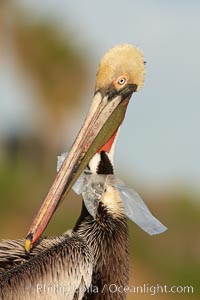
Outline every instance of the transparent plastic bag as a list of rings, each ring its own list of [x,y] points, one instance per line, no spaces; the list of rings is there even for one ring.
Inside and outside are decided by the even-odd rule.
[[[126,186],[123,181],[114,175],[88,174],[83,172],[76,182],[73,186],[73,189],[79,196],[81,193],[86,207],[89,213],[95,218],[99,202],[103,194],[106,190],[107,186],[111,186],[115,188],[119,191],[123,204],[126,216],[132,221],[137,224],[140,228],[150,235],[154,235],[159,234],[167,230],[167,227],[164,225],[156,218],[152,214],[138,193],[132,188]],[[57,170],[58,172],[68,153],[64,153],[58,157]]]

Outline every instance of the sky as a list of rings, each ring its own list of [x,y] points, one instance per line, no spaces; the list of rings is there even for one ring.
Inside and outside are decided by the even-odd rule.
[[[116,169],[122,169],[125,174],[128,168],[128,173],[136,180],[155,185],[171,182],[181,181],[199,186],[200,174],[200,140],[199,136],[200,122],[200,61],[199,57],[200,49],[200,1],[161,1],[151,0],[147,1],[115,0],[108,1],[104,0],[99,1],[89,0],[82,1],[52,0],[18,0],[17,4],[30,11],[36,16],[42,18],[51,17],[63,31],[70,29],[76,36],[74,43],[88,53],[87,59],[91,59],[91,86],[89,85],[88,95],[83,95],[83,108],[77,119],[75,130],[79,128],[86,112],[89,107],[90,99],[84,100],[92,96],[96,70],[100,57],[111,47],[120,43],[131,43],[142,49],[146,63],[146,78],[144,88],[137,94],[133,96],[128,108],[127,114],[118,139],[116,154]],[[24,107],[22,103],[19,115],[23,114]],[[4,91],[0,90],[0,96],[6,93],[4,87]],[[0,75],[0,88],[2,80]],[[4,109],[0,105],[0,110]]]

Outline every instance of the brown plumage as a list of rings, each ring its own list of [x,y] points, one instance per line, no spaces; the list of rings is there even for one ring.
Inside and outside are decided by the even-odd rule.
[[[117,216],[110,211],[101,201],[97,213],[96,220],[89,214],[83,203],[82,211],[79,219],[73,231],[67,232],[60,237],[40,239],[29,255],[24,251],[24,240],[6,241],[0,244],[0,299],[83,299],[125,299],[124,293],[109,293],[109,287],[113,284],[120,287],[128,284],[129,269],[128,256],[128,238],[126,218],[123,214]],[[53,291],[47,292],[48,287],[53,286]],[[85,288],[89,288],[87,292],[84,292]],[[64,288],[66,294],[62,294]],[[66,293],[70,289],[72,293]]]
[[[50,240],[42,240],[39,245],[39,246],[34,249],[33,253],[29,256],[25,253],[24,248],[23,240],[17,241],[17,248],[15,243],[13,243],[14,248],[9,248],[11,244],[5,243],[0,245],[0,252],[7,251],[7,256],[9,256],[9,261],[7,258],[7,264],[1,261],[1,266],[5,267],[6,264],[6,270],[0,276],[0,299],[82,299],[84,288],[90,284],[92,269],[92,256],[86,244],[79,238],[75,236],[64,235],[60,237]],[[16,253],[13,253],[16,247],[18,251],[18,257],[16,257]],[[56,289],[48,292],[51,286]]]

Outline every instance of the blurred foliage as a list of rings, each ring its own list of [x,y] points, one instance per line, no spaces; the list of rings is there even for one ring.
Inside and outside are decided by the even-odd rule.
[[[182,298],[187,299],[193,298],[194,296],[199,297],[199,278],[200,262],[199,258],[200,248],[199,231],[200,221],[199,217],[200,213],[200,208],[191,195],[186,195],[184,190],[171,194],[171,196],[163,194],[159,200],[150,204],[151,209],[168,228],[168,231],[162,235],[150,237],[140,232],[140,229],[134,227],[134,225],[130,224],[130,235],[131,249],[134,249],[134,260],[139,260],[147,269],[152,270],[153,274],[158,276],[157,281],[159,284],[178,285],[190,285],[194,287],[195,295],[181,295]]]
[[[33,91],[33,95],[38,95],[37,99],[33,99],[36,103],[39,114],[35,116],[35,129],[26,137],[19,133],[17,135],[11,134],[0,140],[1,144],[1,154],[0,159],[8,161],[8,157],[14,164],[14,159],[30,156],[35,162],[43,160],[43,165],[48,165],[52,157],[56,157],[63,145],[68,145],[67,140],[71,132],[70,129],[66,131],[66,125],[72,124],[73,118],[73,114],[79,105],[81,97],[87,78],[88,69],[86,59],[84,52],[77,49],[74,45],[75,36],[68,31],[62,32],[49,20],[36,20],[29,14],[23,11],[12,1],[6,1],[2,7],[0,13],[0,40],[4,44],[11,47],[18,64],[23,71],[23,74],[29,78],[32,84]]]
[[[14,30],[13,30],[16,49],[22,64],[28,72],[30,72],[42,93],[45,106],[49,108],[54,116],[56,122],[58,122],[61,117],[66,117],[66,115],[78,102],[80,98],[82,89],[85,83],[87,76],[86,68],[83,53],[80,53],[72,46],[71,39],[75,37],[68,36],[66,32],[65,37],[59,33],[51,23],[47,22],[34,23],[28,22],[24,19],[20,19],[19,23],[15,23]]]

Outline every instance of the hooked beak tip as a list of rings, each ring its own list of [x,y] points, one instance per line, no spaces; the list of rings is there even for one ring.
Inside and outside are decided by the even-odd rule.
[[[32,249],[33,242],[32,241],[32,237],[29,235],[28,235],[25,240],[25,242],[24,246],[27,253],[30,253],[31,247]]]

